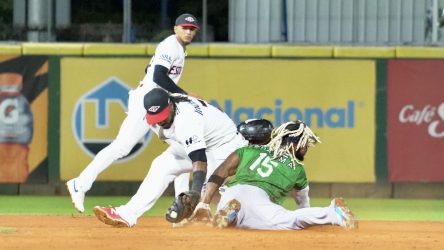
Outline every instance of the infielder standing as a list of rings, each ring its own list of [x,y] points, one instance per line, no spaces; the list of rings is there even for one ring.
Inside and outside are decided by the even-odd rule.
[[[93,160],[81,173],[77,178],[69,180],[66,184],[75,208],[80,212],[84,212],[84,200],[85,194],[91,187],[97,176],[107,168],[115,161],[127,155],[138,141],[148,132],[149,128],[148,124],[144,120],[146,112],[143,106],[144,95],[154,88],[160,87],[172,93],[181,93],[186,94],[186,92],[177,85],[183,71],[186,53],[186,46],[191,43],[199,28],[197,20],[193,15],[187,14],[182,14],[176,19],[174,29],[175,34],[168,37],[159,44],[146,70],[146,75],[136,89],[129,91],[128,109],[127,116],[123,122],[116,138],[113,142],[98,153]],[[188,174],[177,179],[175,183],[176,193],[188,190],[189,178]]]
[[[162,89],[156,88],[147,93],[144,100],[144,104],[146,111],[146,121],[161,139],[166,140],[170,145],[163,153],[154,159],[147,175],[136,193],[126,205],[115,208],[97,206],[93,209],[98,219],[106,224],[118,227],[131,227],[135,225],[139,217],[153,206],[172,180],[181,174],[193,172],[193,180],[190,191],[182,194],[177,197],[192,200],[197,205],[203,185],[214,170],[221,163],[236,149],[249,144],[239,132],[231,119],[224,112],[202,100],[179,94],[169,94]],[[166,215],[167,220],[171,222],[179,222],[182,218],[176,209],[175,202]],[[192,209],[187,217],[192,214]]]
[[[238,149],[229,156],[214,172],[207,184],[205,192],[190,220],[212,221],[214,225],[222,228],[230,226],[253,229],[272,230],[302,229],[312,225],[330,224],[342,226],[347,229],[355,228],[357,224],[353,214],[346,206],[343,198],[334,198],[329,207],[308,207],[290,211],[279,205],[284,197],[293,189],[304,189],[308,183],[302,163],[309,147],[319,142],[319,138],[301,121],[285,123],[273,131],[271,140],[266,146],[249,146]],[[228,188],[223,192],[214,218],[212,218],[209,205],[212,198],[227,177],[233,175],[235,176],[227,183]]]

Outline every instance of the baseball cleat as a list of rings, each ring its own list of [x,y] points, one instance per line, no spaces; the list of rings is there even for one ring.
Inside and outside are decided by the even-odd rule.
[[[80,188],[76,182],[76,179],[74,178],[66,182],[66,186],[71,198],[72,202],[72,203],[78,212],[83,213],[84,211],[84,202],[85,194]]]
[[[347,207],[345,202],[343,198],[334,198],[331,203],[335,211],[336,216],[338,220],[338,224],[342,227],[343,227],[347,230],[358,228],[358,222],[352,211]]]
[[[114,227],[130,227],[129,223],[119,215],[114,207],[105,207],[95,206],[93,209],[94,213],[99,220],[104,223],[108,225],[110,225]]]
[[[241,208],[241,206],[240,202],[235,199],[233,199],[228,202],[226,206],[217,212],[214,216],[213,221],[213,225],[218,228],[235,227],[237,222],[237,216]]]

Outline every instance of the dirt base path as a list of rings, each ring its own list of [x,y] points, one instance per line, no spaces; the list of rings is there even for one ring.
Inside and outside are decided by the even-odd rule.
[[[161,217],[142,217],[135,228],[113,228],[101,223],[94,216],[0,216],[0,249],[136,249],[197,249],[214,250],[221,249],[225,250],[238,249],[337,249],[371,249],[375,250],[384,249],[444,249],[444,222],[403,222],[361,221],[358,230],[346,231],[339,227],[331,226],[319,226],[297,231],[265,231],[230,229],[221,230],[201,225],[196,225],[180,228],[174,228]]]

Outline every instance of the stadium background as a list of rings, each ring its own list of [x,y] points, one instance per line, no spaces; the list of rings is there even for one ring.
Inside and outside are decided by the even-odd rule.
[[[314,47],[283,45],[198,44],[191,46],[183,80],[183,87],[222,108],[236,123],[244,119],[261,116],[269,119],[276,125],[291,119],[302,119],[311,124],[323,139],[323,143],[314,149],[306,164],[308,173],[313,184],[312,195],[326,198],[337,194],[354,197],[441,198],[443,155],[443,132],[442,94],[443,86],[440,82],[440,70],[444,61],[433,57],[444,52],[441,48],[395,47]],[[113,139],[124,116],[127,89],[136,86],[155,44],[135,45],[89,44],[41,44],[25,43],[20,45],[3,45],[3,51],[9,51],[9,55],[3,57],[4,65],[13,59],[31,63],[35,60],[47,59],[42,67],[47,70],[47,82],[38,81],[47,87],[40,87],[38,102],[31,101],[31,106],[37,107],[34,113],[36,127],[29,154],[32,161],[29,169],[30,177],[26,183],[1,184],[2,193],[25,194],[29,191],[64,194],[64,189],[59,187],[64,181],[77,175],[90,160],[98,149]],[[130,194],[147,172],[150,162],[165,146],[156,138],[147,136],[132,154],[101,175],[92,191],[93,194]],[[41,118],[48,117],[47,128]],[[47,152],[41,145],[48,145]],[[316,52],[316,58],[309,55]]]
[[[79,249],[178,249],[186,247],[196,249],[290,249],[300,245],[310,249],[336,248],[347,249],[443,249],[444,173],[444,105],[442,75],[444,56],[442,28],[444,24],[443,0],[186,0],[143,1],[139,0],[5,0],[0,2],[0,247],[10,249]],[[213,230],[207,227],[173,229],[163,218],[165,210],[173,200],[171,187],[152,209],[130,230],[114,229],[100,223],[92,215],[91,208],[96,205],[122,205],[136,191],[153,158],[166,146],[150,133],[138,143],[129,156],[117,162],[100,176],[85,200],[86,213],[80,215],[74,211],[64,185],[66,180],[75,176],[91,161],[94,154],[113,139],[125,114],[127,90],[137,85],[158,42],[170,33],[175,16],[188,11],[199,17],[203,27],[190,47],[181,86],[220,107],[236,122],[247,118],[263,116],[277,125],[290,119],[302,119],[309,123],[324,142],[312,150],[306,164],[310,185],[311,206],[325,206],[333,196],[343,196],[360,221],[360,228],[350,233],[332,226],[320,226],[296,232],[262,232],[246,230]],[[289,198],[283,203],[286,208],[295,209],[294,201]]]

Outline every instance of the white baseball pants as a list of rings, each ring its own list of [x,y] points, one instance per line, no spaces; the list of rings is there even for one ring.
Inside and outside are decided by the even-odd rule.
[[[302,229],[312,225],[331,224],[338,225],[338,220],[333,206],[323,207],[315,207],[303,208],[292,211],[288,210],[281,206],[270,201],[268,194],[262,189],[258,187],[250,185],[237,185],[227,188],[222,194],[221,199],[217,207],[217,211],[223,208],[230,200],[235,199],[241,203],[241,208],[238,214],[236,227],[242,228],[268,230],[281,230]]]
[[[192,172],[192,163],[185,151],[183,147],[176,142],[170,142],[170,147],[155,159],[152,163],[148,174],[143,181],[137,192],[127,204],[121,206],[116,209],[120,216],[128,222],[133,227],[136,223],[138,218],[152,207],[168,186],[170,182],[183,173],[188,173]],[[218,166],[236,149],[249,144],[239,133],[232,141],[212,150],[207,150],[207,180]],[[176,196],[181,191],[176,188]]]

